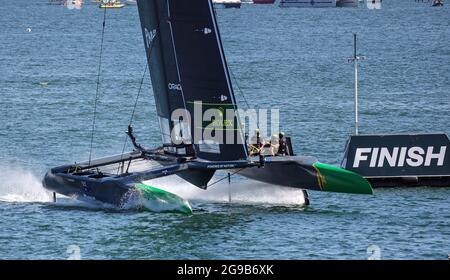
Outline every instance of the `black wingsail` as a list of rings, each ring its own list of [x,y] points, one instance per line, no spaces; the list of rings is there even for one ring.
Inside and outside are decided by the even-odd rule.
[[[167,18],[168,10],[167,1],[163,0],[141,0],[137,2],[140,18],[151,79],[163,143],[166,148],[171,152],[176,153],[184,153],[179,150],[186,150],[180,145],[176,145],[171,137],[171,132],[174,127],[174,123],[171,119],[172,112],[178,109],[184,109],[185,107],[181,91],[181,86],[178,74],[175,56],[170,28]]]
[[[193,144],[196,156],[202,159],[213,161],[243,160],[247,158],[247,151],[240,122],[236,112],[237,108],[213,7],[211,0],[197,0],[193,1],[179,0],[137,0],[150,67],[154,92],[160,120],[165,118],[170,119],[175,109],[184,108],[189,112],[190,119],[187,123],[189,133],[183,132],[184,144]],[[176,125],[173,119],[169,124],[170,130]],[[155,43],[152,51],[149,41]]]

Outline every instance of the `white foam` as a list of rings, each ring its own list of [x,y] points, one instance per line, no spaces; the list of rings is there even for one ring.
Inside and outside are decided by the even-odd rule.
[[[57,199],[55,204],[54,202],[54,205],[64,207],[71,207],[84,209],[101,210],[105,209],[106,210],[118,210],[119,208],[111,204],[106,203],[99,201],[94,198],[88,197],[70,197],[58,194],[57,195]]]
[[[42,185],[41,180],[31,172],[19,167],[8,166],[0,168],[0,201],[13,202],[45,202],[52,201],[51,193],[45,190]]]
[[[176,176],[170,176],[147,181],[144,183],[173,193],[185,199],[193,201],[220,202],[228,202],[229,198],[229,188],[231,188],[231,198],[233,203],[252,204],[294,205],[301,205],[305,203],[305,199],[301,189],[284,187],[262,183],[252,180],[245,179],[238,181],[234,181],[230,184],[225,180],[216,184],[205,190],[203,190],[191,184]],[[213,182],[221,177],[218,176],[210,181]]]
[[[157,212],[170,212],[175,211],[186,212],[186,208],[192,209],[188,201],[184,201],[180,205],[179,203],[175,204],[170,201],[163,200],[158,198],[154,200],[150,200],[145,198],[141,191],[137,190],[133,190],[127,194],[122,205],[121,209],[146,209],[150,211]]]

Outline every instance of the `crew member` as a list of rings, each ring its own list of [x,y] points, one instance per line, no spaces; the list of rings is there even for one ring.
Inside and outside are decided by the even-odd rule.
[[[264,145],[264,141],[262,137],[261,138],[259,129],[255,129],[255,134],[251,137],[250,142],[250,155],[259,155]]]
[[[277,155],[280,156],[288,155],[287,154],[287,146],[286,139],[283,132],[280,132],[279,135],[279,142]]]
[[[279,145],[279,134],[273,134],[270,141],[270,153],[273,157],[274,156],[278,153]]]

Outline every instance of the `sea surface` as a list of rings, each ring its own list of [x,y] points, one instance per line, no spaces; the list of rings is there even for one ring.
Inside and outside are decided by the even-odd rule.
[[[265,186],[240,178],[232,178],[232,202],[228,203],[228,183],[218,183],[205,192],[171,178],[158,183],[182,188],[194,210],[193,215],[141,211],[136,209],[121,209],[95,202],[81,202],[60,196],[55,204],[40,183],[43,176],[50,167],[88,159],[99,54],[103,11],[88,1],[79,9],[71,9],[42,0],[2,0],[0,7],[0,259],[336,259],[446,259],[450,251],[450,188],[377,189],[373,196],[310,192],[311,206],[301,206],[302,197],[298,190]],[[220,30],[238,101],[244,107],[244,95],[251,107],[267,109],[279,108],[282,130],[293,138],[295,153],[315,156],[324,163],[337,164],[341,161],[346,140],[353,130],[353,66],[346,61],[352,56],[353,32],[358,34],[359,53],[366,56],[360,67],[361,133],[450,132],[450,4],[436,8],[427,3],[417,3],[411,0],[385,0],[380,10],[370,10],[363,4],[356,8],[304,9],[298,8],[280,8],[276,5],[243,5],[241,9],[217,9]],[[142,36],[136,5],[107,11],[101,78],[93,157],[120,153],[142,74],[146,65]],[[160,145],[160,139],[150,81],[147,76],[138,105],[134,125],[139,141],[149,147]]]

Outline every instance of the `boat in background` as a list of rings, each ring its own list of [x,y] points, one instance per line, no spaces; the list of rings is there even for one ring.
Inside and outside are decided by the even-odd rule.
[[[66,7],[69,9],[81,9],[81,8],[84,3],[84,1],[82,0],[49,0],[48,4],[49,3],[51,5],[61,5]]]
[[[66,0],[65,2],[65,6],[70,9],[81,9],[81,8],[83,4],[83,0]]]
[[[358,7],[358,2],[360,1],[356,0],[337,0],[336,5],[338,7]]]
[[[99,6],[99,8],[122,8],[126,5],[118,0],[103,0]]]
[[[240,8],[242,3],[241,0],[212,0],[213,4],[218,5],[222,5],[226,8]]]
[[[432,6],[443,6],[443,2],[445,1],[442,0],[433,0],[432,2]]]
[[[279,6],[282,7],[289,7],[308,8],[323,8],[336,7],[336,0],[281,0]]]
[[[274,4],[275,2],[275,0],[253,0],[253,4]]]

